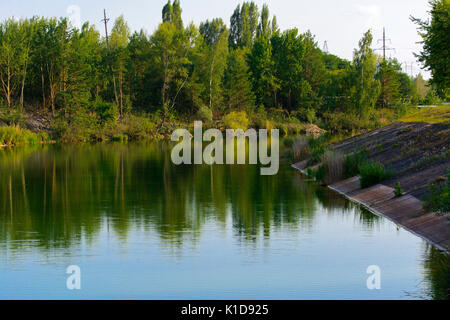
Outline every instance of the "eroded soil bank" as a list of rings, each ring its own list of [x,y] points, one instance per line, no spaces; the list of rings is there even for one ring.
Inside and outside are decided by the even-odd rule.
[[[428,195],[430,182],[438,182],[446,179],[446,171],[450,169],[450,124],[404,123],[396,123],[337,143],[332,146],[335,151],[350,154],[364,150],[370,160],[380,162],[394,172],[392,178],[374,186],[365,189],[361,188],[359,176],[354,177],[331,184],[330,188],[363,205],[373,212],[386,217],[394,222],[428,241],[441,250],[450,251],[450,216],[449,212],[439,215],[424,208],[423,201]],[[308,160],[293,164],[292,166],[306,174]],[[394,189],[397,182],[399,182],[404,192],[402,196],[395,196]]]

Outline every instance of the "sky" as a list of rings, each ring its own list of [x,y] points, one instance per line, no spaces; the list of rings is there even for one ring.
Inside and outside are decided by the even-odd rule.
[[[423,70],[414,55],[421,50],[420,39],[416,27],[409,19],[410,15],[424,19],[428,18],[429,5],[427,0],[267,0],[263,1],[255,0],[260,8],[265,2],[269,7],[271,15],[276,14],[280,29],[298,28],[301,33],[310,30],[315,37],[321,49],[327,41],[329,52],[346,59],[352,59],[353,51],[365,31],[371,28],[374,38],[373,49],[381,48],[382,43],[377,40],[382,38],[383,26],[386,30],[387,47],[396,49],[387,51],[387,57],[396,57],[403,65],[403,70],[410,74],[415,75],[420,72],[428,79],[429,73]],[[79,15],[81,23],[88,21],[96,25],[99,31],[103,34],[104,28],[100,20],[103,19],[103,9],[106,9],[108,17],[113,20],[123,14],[132,30],[146,29],[149,33],[153,32],[161,21],[161,9],[168,0],[12,0],[0,0],[0,21],[10,17],[21,18],[30,17],[35,15],[42,16],[70,17],[75,21]],[[240,0],[181,0],[182,14],[183,20],[186,24],[192,21],[197,25],[204,20],[220,17],[229,25],[230,17]]]

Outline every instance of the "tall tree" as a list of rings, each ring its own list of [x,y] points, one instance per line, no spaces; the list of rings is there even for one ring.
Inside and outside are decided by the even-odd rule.
[[[230,29],[229,44],[231,48],[244,47],[250,48],[253,44],[256,35],[258,24],[259,14],[257,5],[253,2],[245,2],[241,5],[238,5],[233,14],[230,20]]]
[[[31,20],[14,21],[13,19],[9,19],[0,25],[0,87],[6,99],[8,107],[12,107],[13,103],[13,99],[17,96],[17,91],[20,87],[20,107],[23,107],[23,94],[30,53],[30,45],[32,33],[32,24]]]
[[[115,76],[117,75],[118,82],[119,96],[119,106],[120,114],[123,115],[124,107],[124,84],[127,61],[128,57],[128,53],[127,48],[130,35],[130,30],[122,15],[116,19],[113,27],[111,35],[110,43],[110,47],[114,57],[113,70]]]
[[[239,48],[232,51],[228,57],[227,66],[224,77],[224,85],[226,100],[229,108],[247,111],[254,107],[255,98],[252,89],[252,85],[250,79],[249,69],[246,61],[246,57],[248,53],[247,49],[243,48]]]
[[[221,92],[222,80],[226,64],[228,52],[228,38],[229,34],[225,25],[221,19],[215,19],[210,22],[208,20],[200,25],[200,34],[203,36],[205,43],[204,67],[206,68],[206,78],[208,82],[206,86],[208,93],[209,107],[212,111],[214,106],[215,108],[221,100]]]
[[[450,0],[430,0],[431,12],[431,20],[424,21],[413,17],[410,18],[418,25],[419,30],[419,34],[422,38],[423,49],[421,53],[417,55],[419,59],[432,74],[431,84],[437,88],[439,95],[443,98],[450,98],[450,56],[449,52],[450,34]]]
[[[174,23],[170,22],[162,22],[159,26],[150,39],[152,54],[155,60],[154,62],[157,67],[157,73],[161,80],[161,99],[163,114],[163,122],[168,113],[172,111],[175,106],[176,102],[190,75],[191,62],[187,56],[192,45],[190,32],[178,29]]]
[[[354,103],[359,116],[363,118],[366,117],[370,109],[374,107],[379,96],[380,90],[380,83],[375,78],[377,64],[377,60],[376,56],[371,48],[373,37],[370,30],[365,33],[363,37],[359,42],[359,48],[354,51],[353,66],[354,64],[354,72],[353,76],[354,82]]]
[[[277,103],[276,94],[280,87],[279,81],[275,75],[275,64],[272,58],[272,48],[269,40],[265,37],[259,37],[255,42],[251,52],[248,56],[248,62],[251,74],[251,78],[253,83],[253,90],[256,96],[257,103],[269,107],[271,106],[276,107]]]
[[[260,22],[258,25],[257,32],[257,37],[260,37],[269,38],[272,32],[272,28],[270,19],[269,14],[269,10],[268,5],[264,4],[261,11]]]

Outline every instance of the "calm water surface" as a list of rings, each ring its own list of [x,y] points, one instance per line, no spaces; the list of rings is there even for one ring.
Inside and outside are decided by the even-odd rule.
[[[43,146],[0,151],[0,299],[322,299],[448,299],[450,273],[449,258],[428,245],[422,240],[383,218],[377,217],[300,175],[286,163],[282,163],[279,174],[272,177],[261,177],[258,166],[172,166],[168,144],[114,144],[67,146]],[[66,287],[66,267],[77,264],[81,269],[82,289],[70,291]],[[381,269],[381,290],[368,290],[366,268],[377,264]]]

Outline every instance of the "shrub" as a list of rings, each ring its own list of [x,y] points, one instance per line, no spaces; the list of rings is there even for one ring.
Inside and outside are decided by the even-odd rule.
[[[376,162],[370,162],[368,161],[359,166],[361,188],[366,188],[377,184],[384,180],[388,179],[391,174],[386,169],[382,163]]]
[[[288,148],[292,148],[294,142],[293,138],[288,137],[283,140],[283,145]]]
[[[306,114],[306,120],[309,122],[307,123],[312,123],[316,121],[316,111],[313,109],[307,109]]]
[[[273,129],[273,123],[269,120],[266,119],[261,116],[257,116],[253,119],[253,123],[256,129],[265,129],[269,130]]]
[[[299,123],[294,123],[290,122],[292,123],[287,124],[288,132],[289,134],[298,135],[302,132],[301,131],[305,129],[305,126]]]
[[[425,201],[425,208],[431,211],[436,212],[439,216],[450,212],[450,182],[449,184],[450,176],[450,170],[447,170],[447,179],[445,179],[444,183],[430,182],[429,187],[429,194]]]
[[[279,123],[277,126],[277,128],[282,132],[280,133],[284,136],[287,136],[288,134],[288,127],[287,125],[283,123]]]
[[[213,119],[213,115],[211,109],[205,106],[201,106],[197,112],[197,116],[199,120],[201,120],[205,122],[211,122]]]
[[[358,175],[359,173],[359,168],[363,163],[367,161],[366,153],[363,149],[361,152],[352,155],[348,155],[345,160],[344,167],[344,177],[347,178],[353,177]]]
[[[342,178],[344,169],[344,164],[345,160],[342,154],[333,150],[328,150],[330,151],[326,151],[322,157],[322,163],[325,168],[325,175],[323,179],[323,183],[329,184],[338,181]]]
[[[112,139],[115,142],[127,142],[128,140],[128,136],[124,135],[120,135],[120,134],[118,135],[114,135]]]
[[[394,194],[397,198],[398,197],[402,196],[404,192],[402,188],[401,187],[400,182],[396,182],[395,188],[394,190]]]
[[[128,114],[120,121],[119,127],[121,134],[126,135],[132,140],[138,140],[150,137],[156,130],[156,126],[154,122],[150,118],[146,117],[138,117],[132,114]]]
[[[226,128],[228,129],[232,129],[236,130],[238,129],[247,130],[249,124],[249,120],[247,116],[246,112],[242,111],[238,112],[235,111],[228,114],[223,118],[223,122]]]
[[[308,161],[308,165],[313,165],[317,164],[322,160],[322,156],[324,155],[327,150],[327,147],[323,145],[311,145],[310,143],[310,158]]]
[[[313,177],[318,181],[324,181],[325,176],[326,172],[326,168],[322,165],[321,165],[314,171],[313,172]]]
[[[117,120],[119,114],[117,106],[115,104],[106,102],[101,99],[101,97],[97,97],[94,103],[94,111],[98,116],[99,119],[101,123],[109,122],[110,121]]]
[[[33,144],[41,142],[48,140],[48,135],[44,133],[40,133],[36,134],[27,129],[23,129],[16,126],[6,126],[4,127],[0,127],[0,145],[6,145],[29,144]]]
[[[70,112],[68,117],[66,117],[65,113],[61,112],[58,117],[52,119],[51,126],[56,137],[64,142],[84,142],[92,140],[99,135],[100,126],[98,116],[96,113],[89,112],[86,108],[81,107],[75,112]]]
[[[16,126],[24,123],[25,121],[24,115],[20,113],[17,109],[13,108],[3,107],[0,102],[0,122],[4,122],[6,125],[11,126]]]
[[[293,156],[294,156],[294,160],[301,160],[302,156],[306,154],[308,150],[308,146],[309,144],[308,139],[304,136],[300,136],[299,138],[295,140],[292,146]]]

